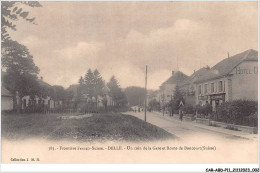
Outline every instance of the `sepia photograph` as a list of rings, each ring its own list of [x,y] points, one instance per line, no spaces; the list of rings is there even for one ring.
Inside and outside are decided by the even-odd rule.
[[[125,1],[1,1],[1,163],[6,164],[30,164],[34,163],[57,164],[79,163],[83,164],[157,164],[258,164],[258,158],[258,1]],[[259,172],[259,168],[223,168],[216,170],[209,165],[204,171],[209,172]]]

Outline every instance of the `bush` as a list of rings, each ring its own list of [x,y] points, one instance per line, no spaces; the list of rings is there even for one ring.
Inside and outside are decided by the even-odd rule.
[[[150,101],[148,105],[148,109],[151,111],[156,110],[154,111],[159,111],[160,109],[160,102],[159,102],[155,99],[154,99]]]
[[[252,126],[252,120],[257,122],[257,117],[258,119],[257,112],[258,107],[257,105],[257,101],[241,100],[234,100],[236,101],[226,102],[217,107],[215,118],[215,120],[224,122],[232,124],[245,125],[251,125]],[[255,124],[253,123],[254,124],[253,126],[255,126]]]
[[[206,104],[202,106],[200,105],[196,105],[195,108],[194,108],[197,113],[198,114],[202,116],[204,119],[207,115],[208,116],[212,114],[212,106],[210,104]]]
[[[195,112],[194,107],[192,105],[186,104],[180,108],[184,113],[185,114],[193,114],[194,116]]]

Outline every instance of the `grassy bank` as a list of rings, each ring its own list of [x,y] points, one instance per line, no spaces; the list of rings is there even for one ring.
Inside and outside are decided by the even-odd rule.
[[[58,118],[62,115],[58,114],[40,114],[2,115],[2,137],[10,139],[22,139],[33,138],[37,137],[54,140],[61,140],[66,139],[66,140],[89,141],[104,141],[108,140],[113,141],[113,140],[126,141],[149,141],[158,140],[175,139],[176,137],[162,129],[158,127],[145,122],[135,117],[129,115],[125,115],[113,113],[106,113],[104,114],[95,114],[91,117],[84,118],[80,119],[64,119]]]

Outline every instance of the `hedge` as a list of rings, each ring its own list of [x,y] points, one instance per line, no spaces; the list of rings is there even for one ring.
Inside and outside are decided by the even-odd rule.
[[[188,104],[186,104],[180,108],[184,113],[185,114],[193,114],[194,115],[195,114],[195,110],[193,106]]]
[[[231,124],[244,125],[257,126],[257,122],[258,114],[257,116],[258,105],[257,101],[243,100],[234,100],[236,101],[225,102],[218,106],[216,110],[216,112],[214,116],[214,120],[223,122]]]
[[[206,104],[202,106],[198,104],[198,106],[197,104],[194,108],[194,110],[197,112],[198,116],[202,115],[202,117],[208,116],[212,114],[212,106],[210,104]]]

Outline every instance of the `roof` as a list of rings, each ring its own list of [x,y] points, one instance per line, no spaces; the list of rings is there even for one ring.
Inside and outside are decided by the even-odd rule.
[[[102,90],[104,94],[108,94],[110,91],[110,90],[105,83],[104,86],[102,89]]]
[[[13,94],[3,86],[1,88],[1,96],[4,96],[13,97]]]
[[[258,61],[258,53],[256,50],[250,49],[248,50],[230,57],[223,60],[218,63],[209,70],[211,71],[206,72],[195,81],[197,83],[212,79],[213,79],[225,76],[231,73],[232,70],[241,63],[245,61]]]
[[[206,72],[210,70],[210,68],[208,67],[202,67],[204,68],[200,68],[200,69],[196,71],[184,81],[180,84],[183,85],[189,84],[195,81],[203,76]]]
[[[65,90],[69,91],[73,91],[74,94],[76,94],[79,87],[79,84],[74,84],[72,85],[71,85]]]
[[[41,79],[37,79],[38,82],[41,86],[52,87],[52,86]]]
[[[52,87],[52,86],[41,79],[37,79],[38,82],[41,86]],[[3,80],[4,78],[7,74],[7,72],[3,71],[1,71],[1,79],[3,84]]]
[[[172,73],[174,74],[164,82],[161,86],[164,86],[166,84],[179,84],[188,78],[188,76],[182,72],[181,71],[177,71]]]

